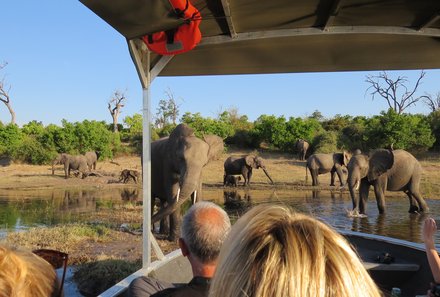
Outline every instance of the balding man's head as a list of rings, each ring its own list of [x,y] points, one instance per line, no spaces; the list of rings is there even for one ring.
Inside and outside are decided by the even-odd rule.
[[[222,245],[231,227],[229,218],[225,211],[214,203],[202,201],[195,204],[189,209],[183,220],[181,233],[183,239],[188,247],[190,253],[198,258],[202,263],[210,263],[216,260],[219,254]]]

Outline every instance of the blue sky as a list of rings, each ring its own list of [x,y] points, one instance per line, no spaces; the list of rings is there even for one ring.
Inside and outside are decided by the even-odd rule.
[[[78,1],[66,0],[45,0],[39,1],[3,0],[1,5],[2,15],[0,22],[1,33],[0,62],[7,61],[9,65],[0,72],[0,78],[4,77],[7,84],[11,86],[10,93],[13,107],[17,115],[17,123],[21,125],[33,120],[58,124],[64,119],[72,122],[86,119],[112,121],[106,105],[115,90],[120,90],[126,93],[128,99],[120,118],[142,112],[142,90],[124,38],[117,32]],[[204,116],[215,117],[219,111],[234,107],[254,121],[260,114],[269,114],[299,117],[307,116],[317,110],[327,117],[344,114],[372,116],[387,108],[385,101],[381,99],[372,100],[365,92],[368,86],[365,82],[366,75],[380,72],[307,73],[268,75],[236,76],[175,77],[155,79],[152,86],[152,112],[156,113],[157,101],[166,98],[165,92],[169,89],[180,104],[181,116],[185,111],[199,112]],[[428,70],[420,90],[420,94],[427,92],[433,95],[440,91],[440,70]],[[388,72],[393,77],[406,76],[413,84],[421,70]],[[413,113],[428,113],[427,105],[420,103],[406,111]],[[5,106],[0,104],[0,122],[10,122],[10,116]]]

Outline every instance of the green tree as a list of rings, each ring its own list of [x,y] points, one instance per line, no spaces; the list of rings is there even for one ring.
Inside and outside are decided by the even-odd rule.
[[[9,124],[5,126],[2,125],[0,128],[0,153],[3,155],[7,155],[11,156],[15,151],[21,143],[23,139],[23,134],[21,130],[17,125],[13,124]]]
[[[338,151],[339,149],[337,146],[337,133],[334,131],[322,131],[322,132],[316,135],[312,142],[312,145],[317,153],[330,153]]]
[[[370,119],[367,126],[366,133],[369,145],[373,148],[387,147],[393,144],[394,149],[417,150],[426,150],[430,148],[435,141],[430,128],[429,123],[427,118],[421,115],[399,114],[390,108],[387,112],[381,112],[380,116],[375,116]]]

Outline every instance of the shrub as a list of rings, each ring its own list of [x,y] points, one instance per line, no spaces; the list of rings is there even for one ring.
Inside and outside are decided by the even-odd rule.
[[[330,153],[338,151],[337,144],[337,133],[333,131],[324,131],[319,134],[313,139],[312,144],[315,150],[315,152],[320,153]]]
[[[25,136],[24,138],[17,147],[11,155],[14,160],[19,160],[19,161],[37,165],[40,165],[48,163],[56,156],[56,152],[53,150],[48,150],[39,142],[32,136]]]

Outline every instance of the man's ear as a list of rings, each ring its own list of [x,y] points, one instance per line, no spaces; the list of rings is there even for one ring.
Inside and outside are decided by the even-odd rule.
[[[178,243],[181,250],[183,256],[185,257],[189,254],[189,250],[185,242],[182,238],[179,238]]]

